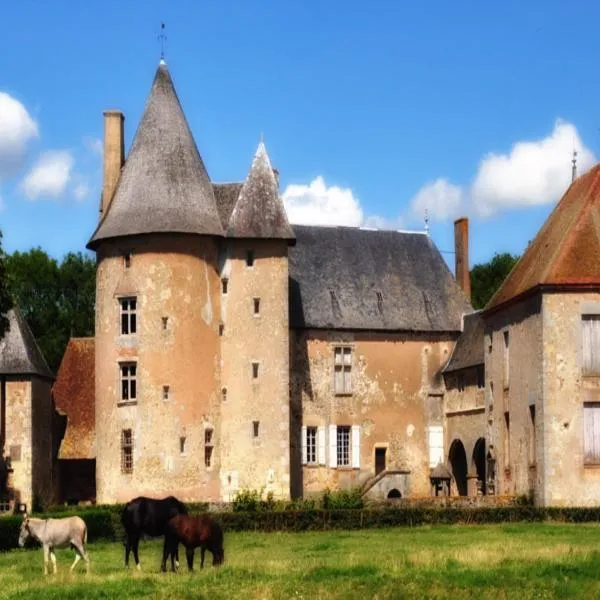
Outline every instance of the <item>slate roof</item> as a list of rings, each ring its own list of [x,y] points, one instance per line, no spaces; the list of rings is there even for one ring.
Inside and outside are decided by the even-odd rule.
[[[370,230],[349,227],[295,226],[296,246],[289,249],[290,297],[290,324],[292,328],[314,328],[368,330],[393,330],[434,332],[460,332],[462,314],[472,312],[472,308],[429,236],[422,233]]]
[[[222,226],[225,231],[228,225],[231,214],[239,196],[240,191],[244,182],[236,182],[234,183],[213,183],[213,191]]]
[[[7,314],[9,328],[0,342],[0,375],[34,375],[44,378],[50,379],[54,378],[28,325],[18,309],[13,307]]]
[[[223,236],[223,230],[216,205],[212,186],[172,83],[171,77],[165,64],[159,64],[144,112],[109,208],[87,246],[93,250],[101,240],[123,236],[161,232],[176,232]]]
[[[600,285],[600,190],[600,163],[573,182],[524,253],[486,307],[486,311],[499,306],[539,286],[573,286]]]
[[[95,459],[95,345],[93,336],[88,338],[74,338],[69,341],[58,372],[52,391],[57,410],[62,414],[67,416],[67,424],[65,433],[60,446],[58,459]]]
[[[227,237],[238,238],[259,238],[293,240],[294,235],[287,218],[283,203],[279,195],[278,185],[264,143],[260,142],[249,173],[240,191],[239,196],[230,217],[226,232]]]
[[[463,332],[458,340],[448,363],[444,369],[444,372],[450,372],[484,364],[484,325],[481,311],[478,311],[464,316],[464,327]]]

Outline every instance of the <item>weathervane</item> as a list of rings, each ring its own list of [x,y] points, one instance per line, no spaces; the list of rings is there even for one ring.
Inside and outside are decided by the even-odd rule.
[[[160,43],[161,47],[161,51],[160,60],[161,64],[164,64],[165,62],[164,58],[165,54],[165,46],[167,38],[166,34],[165,33],[165,23],[161,21],[161,26],[159,36],[158,34],[157,38]]]
[[[572,167],[572,181],[576,180],[577,174],[577,158],[578,152],[574,149],[573,148]]]

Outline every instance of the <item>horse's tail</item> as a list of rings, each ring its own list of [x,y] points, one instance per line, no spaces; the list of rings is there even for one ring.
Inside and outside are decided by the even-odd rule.
[[[84,521],[83,538],[83,545],[85,550],[87,547],[87,536],[88,532],[87,530],[87,526]]]

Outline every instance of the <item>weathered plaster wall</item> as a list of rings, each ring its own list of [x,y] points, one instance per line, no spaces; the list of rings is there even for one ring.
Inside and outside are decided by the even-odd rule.
[[[600,294],[588,293],[568,294],[545,294],[543,300],[544,354],[543,368],[544,380],[544,438],[545,442],[541,501],[547,505],[597,505],[600,501],[600,467],[584,465],[584,436],[583,405],[585,401],[600,402],[600,382],[598,378],[582,377],[582,333],[581,314],[600,314]]]
[[[330,488],[345,488],[363,483],[375,475],[375,447],[386,447],[387,469],[407,472],[405,490],[408,495],[429,495],[429,457],[427,427],[432,420],[441,423],[443,418],[441,369],[446,362],[455,342],[450,335],[440,335],[359,333],[309,330],[292,332],[291,349],[291,400],[292,404],[291,439],[293,493],[309,495]],[[325,426],[326,433],[331,425],[360,425],[360,468],[331,468],[327,466],[301,466],[301,426]],[[352,379],[354,392],[349,396],[336,396],[333,389],[334,369],[334,347],[339,344],[350,344],[353,350]],[[330,444],[328,439],[325,445],[328,454]]]
[[[12,464],[13,472],[10,477],[9,483],[15,491],[15,502],[24,502],[31,509],[33,498],[33,489],[32,484],[33,478],[32,417],[32,385],[31,380],[6,377],[6,453],[10,456],[12,452]],[[20,455],[17,459],[15,455],[16,451]]]
[[[543,467],[543,414],[544,408],[542,400],[542,314],[541,297],[537,296],[485,317],[485,332],[486,412],[488,419],[488,447],[493,444],[496,454],[496,468],[497,494],[526,494],[539,489],[539,475]],[[509,362],[508,385],[504,383],[504,331],[509,333]],[[535,406],[535,436],[531,435],[530,405]],[[509,447],[505,442],[505,412],[509,412]],[[535,438],[535,453],[529,446]]]
[[[183,500],[217,500],[219,496],[219,403],[220,355],[218,326],[220,314],[220,290],[217,243],[214,239],[183,236],[155,236],[103,243],[98,250],[96,302],[96,434],[97,453],[96,474],[98,503],[125,501],[138,494],[157,496],[173,493]],[[137,401],[129,404],[121,403],[119,361],[137,360]],[[119,297],[137,296],[137,335],[120,336],[120,314]],[[132,474],[121,474],[121,429],[132,428],[134,437],[134,469]],[[204,464],[205,427],[212,427],[215,446],[212,465],[208,469]],[[125,268],[123,255],[131,251],[131,267]],[[185,452],[180,452],[180,437],[185,437]],[[169,386],[168,399],[163,399],[163,386]]]
[[[221,481],[222,499],[229,502],[238,489],[263,489],[278,498],[290,498],[289,452],[289,330],[288,307],[288,263],[286,242],[271,240],[235,241],[231,240],[222,258],[221,277],[227,279],[227,293],[222,295],[222,387],[225,392],[222,396],[221,455]],[[253,252],[254,260],[252,266],[246,265],[247,251]],[[258,363],[258,376],[253,378],[252,362]],[[258,421],[258,436],[254,436],[253,421]],[[254,299],[259,299],[259,313],[255,314]]]

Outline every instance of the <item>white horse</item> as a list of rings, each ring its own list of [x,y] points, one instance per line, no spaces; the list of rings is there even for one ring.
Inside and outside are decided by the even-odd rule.
[[[86,572],[89,572],[89,558],[86,550],[87,538],[87,527],[84,521],[78,516],[74,516],[58,519],[39,519],[31,518],[25,513],[19,536],[19,546],[23,547],[27,539],[31,537],[37,540],[42,544],[44,555],[44,573],[48,575],[48,563],[51,559],[53,567],[53,573],[57,572],[56,556],[54,552],[55,548],[63,548],[70,545],[75,551],[76,555],[70,570],[74,569],[79,560],[84,559],[86,566]]]

